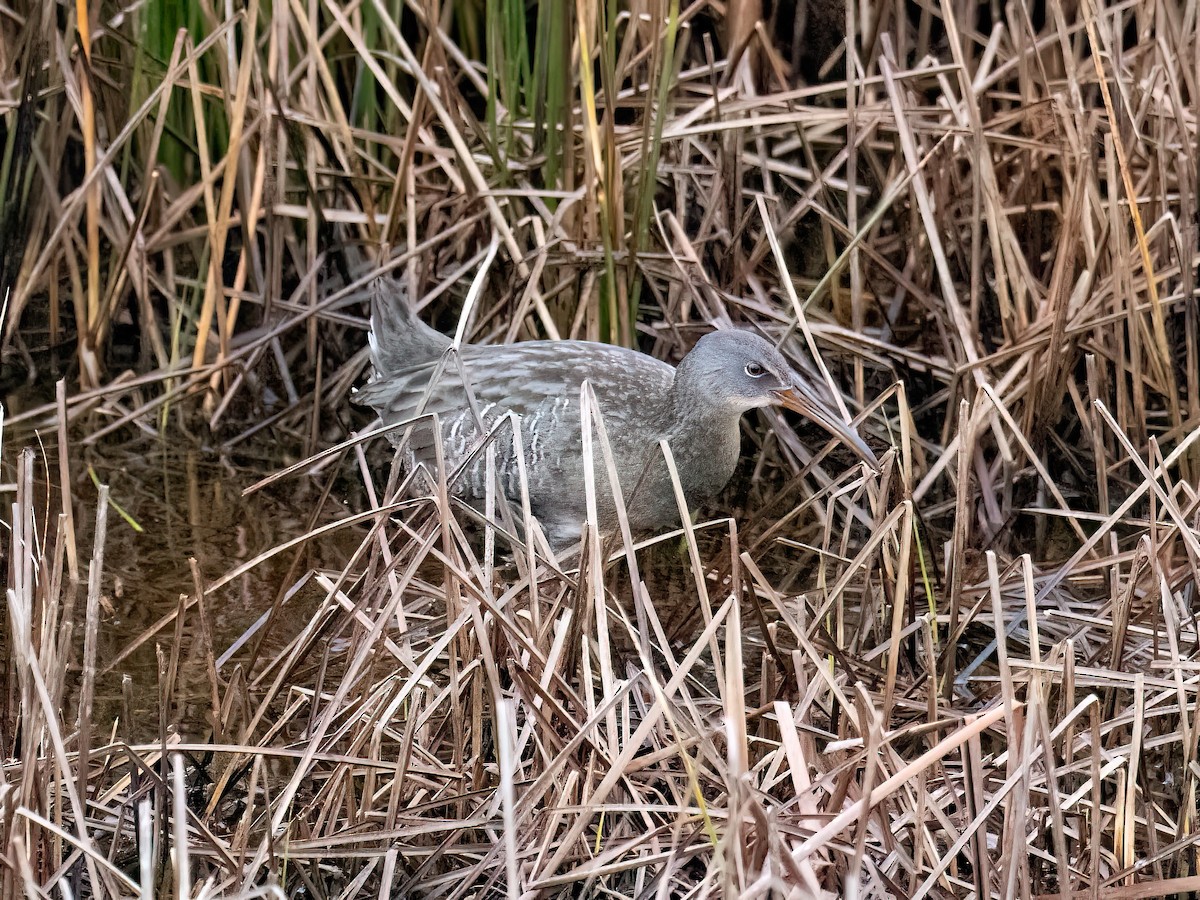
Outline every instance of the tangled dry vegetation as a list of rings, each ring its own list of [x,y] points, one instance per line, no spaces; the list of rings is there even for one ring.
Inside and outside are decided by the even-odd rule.
[[[1147,897],[1200,891],[1197,827],[1200,643],[1195,613],[1200,562],[1200,322],[1196,286],[1200,10],[1195,2],[761,4],[739,0],[440,3],[435,0],[129,4],[83,1],[0,6],[0,105],[6,142],[0,185],[5,364],[35,385],[6,403],[4,477],[10,497],[0,793],[0,894],[14,896],[572,897]],[[499,249],[465,334],[476,341],[574,335],[632,344],[674,360],[715,320],[761,329],[798,360],[815,345],[885,460],[879,473],[847,467],[778,415],[749,423],[756,461],[705,520],[650,547],[586,553],[576,569],[480,527],[442,491],[423,497],[389,471],[345,397],[365,368],[361,263],[389,265],[432,319],[449,330],[493,239]],[[120,676],[126,653],[102,659],[108,505],[74,463],[73,445],[141,431],[233,452],[265,437],[306,462],[275,477],[321,486],[310,530],[224,572],[194,570],[194,591],[126,648],[157,646],[158,686],[127,684],[123,714],[99,718],[97,685]],[[312,615],[277,651],[252,651],[210,627],[214,611],[249,569],[338,532],[357,535],[349,558],[290,577],[260,603],[269,620],[302,587],[319,597]],[[149,742],[132,720],[135,691],[158,692]],[[183,641],[200,661],[197,686],[180,677]],[[206,717],[180,717],[188,693],[202,695]],[[363,497],[360,508],[330,512],[329,496]],[[55,399],[54,352],[72,361]]]

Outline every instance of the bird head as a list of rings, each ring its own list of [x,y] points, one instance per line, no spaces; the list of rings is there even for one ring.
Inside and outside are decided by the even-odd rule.
[[[826,398],[820,382],[796,372],[774,345],[763,338],[748,332],[735,330],[720,330],[705,335],[679,365],[679,373],[696,384],[709,402],[740,414],[754,408],[781,406],[798,412],[842,441],[872,467],[878,466],[878,459],[854,428],[842,420],[831,400]]]

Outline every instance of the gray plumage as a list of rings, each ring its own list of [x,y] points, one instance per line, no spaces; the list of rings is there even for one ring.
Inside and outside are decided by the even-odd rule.
[[[668,441],[690,509],[708,500],[723,488],[734,471],[740,451],[740,417],[750,409],[776,404],[828,413],[828,408],[768,341],[744,331],[717,331],[704,336],[676,367],[633,350],[586,341],[531,341],[508,345],[463,345],[446,359],[437,384],[429,384],[452,341],[415,317],[396,283],[379,281],[374,286],[370,346],[376,377],[356,394],[356,401],[375,408],[386,425],[401,422],[422,413],[439,413],[444,458],[451,473],[476,454],[452,487],[456,496],[481,509],[486,487],[485,455],[478,451],[482,437],[511,411],[520,417],[530,504],[553,547],[563,548],[577,541],[586,515],[585,479],[579,389],[588,380],[599,403],[633,531],[644,532],[679,524],[678,506],[658,440]],[[511,431],[506,424],[497,431],[495,456],[499,492],[518,510],[522,499]],[[608,534],[619,522],[598,443],[593,442],[600,530]],[[432,471],[435,457],[432,429],[424,423],[415,427],[406,446],[406,465],[423,464]],[[866,460],[874,462],[870,449],[834,415],[831,422],[813,417],[848,441]],[[391,432],[393,443],[401,440],[404,428]],[[464,387],[464,374],[475,408]]]

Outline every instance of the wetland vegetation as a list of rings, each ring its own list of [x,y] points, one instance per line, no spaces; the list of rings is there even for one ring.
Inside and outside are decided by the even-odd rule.
[[[1127,898],[1200,894],[1196,796],[1200,772],[1200,431],[1199,6],[1196,1],[482,0],[0,0],[0,280],[4,393],[0,466],[6,593],[0,640],[0,897],[746,897]],[[872,472],[796,417],[772,409],[745,419],[743,462],[723,495],[680,532],[567,560],[520,546],[452,500],[406,479],[350,390],[367,378],[368,283],[382,269],[403,282],[425,320],[474,342],[576,337],[632,346],[674,363],[716,322],[754,329],[840,388],[883,465]]]

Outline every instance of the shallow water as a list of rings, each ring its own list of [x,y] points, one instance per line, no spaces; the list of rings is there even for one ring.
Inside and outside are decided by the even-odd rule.
[[[82,582],[76,598],[76,618],[82,620],[86,595],[86,565],[92,551],[98,482],[110,485],[111,501],[141,528],[140,532],[112,506],[109,511],[98,639],[100,667],[94,722],[104,730],[121,717],[120,736],[134,740],[154,739],[163,723],[199,741],[209,733],[210,675],[197,608],[187,609],[182,626],[162,620],[180,609],[180,597],[196,595],[189,560],[194,557],[204,584],[210,584],[262,553],[311,529],[368,508],[358,474],[345,460],[315,475],[297,473],[245,498],[241,490],[292,461],[265,435],[233,456],[188,443],[178,435],[164,439],[129,430],[124,440],[110,439],[89,447],[72,438],[71,475]],[[365,524],[335,531],[267,559],[221,588],[205,602],[214,659],[225,660],[217,673],[223,684],[233,678],[235,667],[255,664],[253,672],[304,628],[322,593],[310,584],[295,591],[264,630],[245,636],[284,593],[289,592],[315,568],[341,569],[367,529]],[[700,625],[688,555],[677,542],[649,552],[638,561],[652,598],[674,639],[684,639]],[[755,458],[749,451],[716,509],[734,510],[741,522],[779,486],[755,477]],[[39,493],[49,481],[50,509],[59,504],[55,446],[47,442],[48,472],[35,441],[26,440],[39,451]],[[174,701],[164,709],[160,699],[160,667],[169,666],[173,654],[177,655]],[[796,565],[790,553],[766,551],[759,562],[775,575]],[[703,535],[709,561],[728,555],[725,541],[717,531]],[[2,481],[13,482],[17,445],[6,441]],[[76,627],[76,666],[81,656],[83,622]],[[619,595],[629,590],[623,578],[614,576],[613,586]],[[131,701],[123,699],[122,677],[129,676]],[[323,506],[322,491],[331,478],[334,486]],[[130,703],[129,716],[122,716],[123,704]]]
[[[210,679],[198,609],[190,606],[178,631],[174,621],[151,631],[179,609],[181,596],[196,596],[189,559],[194,558],[206,586],[281,543],[348,513],[336,487],[318,512],[324,481],[337,476],[333,467],[316,476],[298,474],[244,498],[241,490],[285,464],[266,448],[260,455],[231,456],[145,436],[132,441],[71,448],[71,477],[81,574],[76,596],[76,665],[81,655],[88,561],[92,554],[99,481],[110,486],[98,642],[99,674],[94,721],[105,729],[122,712],[122,676],[131,678],[132,707],[120,735],[142,741],[159,733],[159,667],[178,653],[175,700],[165,712],[166,723],[196,739],[208,730]],[[328,534],[263,561],[209,596],[205,605],[215,659],[230,655],[217,674],[225,682],[236,667],[280,649],[304,627],[316,600],[316,588],[303,587],[284,603],[269,626],[236,646],[284,592],[300,582],[312,569],[343,565],[366,526]],[[6,448],[3,481],[12,482],[17,448]],[[57,466],[49,472],[51,507],[59,507]],[[38,494],[45,490],[47,473],[39,449]],[[55,461],[57,448],[48,444],[46,454]]]

